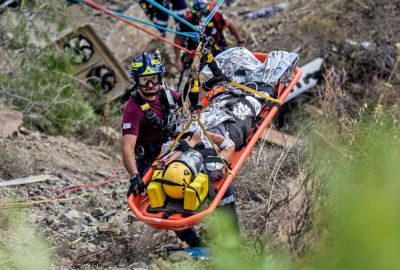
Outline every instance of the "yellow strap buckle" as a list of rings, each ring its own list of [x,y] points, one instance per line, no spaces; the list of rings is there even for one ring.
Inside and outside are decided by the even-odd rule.
[[[147,103],[144,104],[140,106],[140,107],[142,111],[144,111],[148,109],[150,109],[150,105]]]
[[[255,90],[251,88],[233,81],[234,82],[230,82],[231,85],[239,88],[250,93],[263,98],[273,103],[277,103],[281,105],[284,103],[281,100],[270,97],[270,96]]]

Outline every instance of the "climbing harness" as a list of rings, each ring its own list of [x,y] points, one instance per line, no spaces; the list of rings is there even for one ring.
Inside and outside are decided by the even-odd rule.
[[[159,91],[160,92],[164,111],[166,115],[162,120],[151,108],[148,102],[143,99],[138,92],[140,90],[136,90],[131,93],[132,97],[139,106],[151,126],[155,128],[161,128],[162,130],[166,130],[168,123],[168,118],[172,111],[177,109],[178,104],[175,100],[171,92],[168,88],[164,88]]]

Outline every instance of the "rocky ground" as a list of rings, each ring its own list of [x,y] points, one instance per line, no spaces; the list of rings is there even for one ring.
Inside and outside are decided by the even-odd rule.
[[[154,230],[137,220],[127,209],[126,199],[127,177],[120,163],[118,133],[102,128],[93,132],[94,136],[82,139],[55,137],[21,128],[18,134],[0,140],[0,178],[5,180],[41,174],[51,175],[53,180],[22,186],[0,188],[0,204],[15,198],[25,199],[49,191],[66,188],[79,184],[97,184],[107,181],[104,186],[93,186],[69,193],[59,200],[34,204],[24,210],[34,224],[56,248],[55,269],[132,269],[136,268],[153,269],[168,269],[178,260],[192,260],[183,253],[176,254],[166,260],[158,257],[156,251],[171,245],[183,247],[172,232]],[[240,13],[280,3],[276,1],[241,0],[233,7],[223,7],[224,11],[242,28],[246,41],[246,47],[254,51],[286,50],[299,52],[302,64],[318,56],[325,57],[326,63],[325,83],[340,71],[345,70],[347,84],[351,85],[344,105],[333,104],[332,110],[338,110],[340,116],[352,113],[351,106],[358,106],[372,96],[376,96],[394,65],[396,55],[394,44],[399,41],[399,4],[395,1],[333,1],[325,5],[318,1],[291,0],[287,9],[270,17],[256,20],[243,19]],[[305,152],[303,147],[283,148],[260,142],[246,162],[233,185],[237,195],[237,205],[243,236],[248,246],[283,250],[295,258],[308,249],[307,235],[312,229],[309,219],[310,204],[315,186],[310,179],[302,161]],[[100,35],[112,48],[119,61],[124,62],[128,54],[143,49],[133,46],[131,41],[138,37],[138,33],[128,31],[122,24],[86,7],[73,6],[71,15],[82,19],[79,23],[92,22]],[[292,112],[284,129],[296,135],[311,121],[313,114],[323,113],[318,107],[312,109],[303,105],[306,99],[302,98],[290,105]],[[125,0],[118,5],[113,2],[114,8],[125,10],[133,2]],[[313,105],[320,103],[318,95],[307,96]],[[394,74],[394,85],[400,81],[398,74]],[[53,198],[62,192],[49,194],[46,198]],[[114,46],[119,38],[124,46]],[[2,215],[8,215],[4,209],[0,209]],[[172,48],[165,49],[172,54]],[[109,1],[96,1],[103,4]],[[325,84],[318,88],[324,89]]]
[[[121,165],[119,155],[108,145],[92,146],[85,143],[61,137],[54,137],[22,129],[18,136],[1,140],[0,145],[2,160],[1,170],[4,178],[9,179],[31,175],[47,174],[53,176],[51,180],[39,183],[12,187],[4,187],[0,189],[1,207],[7,207],[4,203],[16,198],[23,199],[22,206],[31,220],[56,248],[56,269],[79,269],[133,269],[134,267],[154,269],[165,269],[175,262],[192,258],[183,253],[174,254],[166,261],[158,257],[159,252],[171,246],[184,248],[173,232],[155,230],[137,220],[131,212],[127,210],[126,196],[127,184],[127,176]],[[247,160],[244,170],[252,173],[240,173],[234,184],[238,199],[238,211],[244,237],[253,240],[257,237],[267,237],[272,246],[286,246],[287,250],[302,250],[294,246],[296,242],[287,237],[295,231],[295,222],[299,218],[305,194],[297,195],[304,177],[298,170],[299,154],[297,147],[287,150],[263,144],[254,149],[254,154]],[[107,181],[106,185],[79,189],[78,191],[68,192],[67,188],[87,184],[95,185]],[[38,201],[28,199],[52,190]],[[287,199],[286,206],[276,207],[277,202],[281,204]],[[297,196],[292,202],[288,197]],[[58,199],[56,195],[66,194]],[[1,215],[7,215],[4,208]]]

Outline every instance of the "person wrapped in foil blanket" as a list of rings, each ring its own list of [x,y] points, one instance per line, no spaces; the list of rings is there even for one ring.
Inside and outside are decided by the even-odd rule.
[[[212,180],[219,180],[226,174],[226,168],[224,164],[228,164],[234,152],[240,150],[245,144],[252,128],[255,124],[257,117],[265,104],[267,103],[265,99],[229,85],[225,85],[228,89],[213,98],[209,106],[203,109],[200,114],[199,119],[207,131],[207,137],[197,122],[193,122],[186,131],[183,137],[185,141],[181,139],[173,155],[169,155],[164,159],[167,163],[178,157],[180,152],[187,149],[187,147],[200,151],[203,155],[207,170]],[[215,60],[222,71],[230,80],[245,85],[270,96],[276,97],[275,89],[279,82],[288,84],[298,63],[298,54],[279,51],[271,52],[263,64],[250,52],[244,48],[231,48],[218,55]],[[190,115],[177,114],[173,120],[176,124],[176,132],[180,134],[190,119]],[[207,66],[201,71],[200,80],[204,83],[214,77]],[[166,154],[173,140],[163,145],[162,154]],[[210,138],[215,147],[219,150],[220,156],[213,151],[213,146],[208,138]],[[221,157],[226,160],[221,161]]]

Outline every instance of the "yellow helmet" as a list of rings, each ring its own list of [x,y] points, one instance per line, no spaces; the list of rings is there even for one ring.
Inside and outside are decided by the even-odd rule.
[[[188,186],[192,181],[193,173],[191,169],[186,164],[181,161],[175,161],[170,163],[164,172],[163,179],[178,184],[177,186],[167,184],[163,184],[163,188],[166,194],[170,197],[176,199],[184,199],[184,194],[185,186]]]

